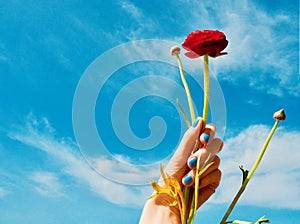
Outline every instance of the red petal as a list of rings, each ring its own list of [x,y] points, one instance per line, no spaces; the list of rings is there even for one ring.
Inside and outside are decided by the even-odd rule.
[[[185,55],[190,58],[193,59],[201,56],[192,51],[188,51],[190,52],[186,52]]]

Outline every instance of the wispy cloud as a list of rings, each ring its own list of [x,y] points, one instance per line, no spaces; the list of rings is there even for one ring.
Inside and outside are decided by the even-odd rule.
[[[234,81],[241,79],[248,80],[249,85],[254,88],[268,92],[270,94],[281,96],[288,94],[298,96],[300,95],[300,79],[298,73],[298,52],[297,48],[299,40],[298,37],[298,26],[297,17],[298,11],[293,12],[273,11],[268,11],[256,6],[256,3],[248,0],[237,0],[224,3],[220,6],[218,1],[206,2],[202,2],[182,1],[182,7],[188,8],[189,13],[189,17],[185,18],[187,26],[191,28],[191,31],[195,29],[219,29],[225,32],[229,40],[229,45],[226,50],[230,53],[228,56],[213,61],[214,69],[218,74],[235,73],[231,75],[224,76],[220,75],[219,78]]]
[[[31,117],[25,126],[20,127],[10,132],[9,136],[14,139],[43,151],[52,156],[64,166],[62,170],[63,174],[71,177],[79,183],[87,187],[101,197],[113,203],[129,206],[141,206],[151,191],[150,186],[135,186],[117,183],[104,176],[100,175],[90,168],[80,154],[74,142],[65,139],[55,138],[53,134],[49,135],[44,123]],[[297,150],[300,143],[300,133],[279,128],[272,140],[268,150],[261,164],[246,190],[245,195],[240,202],[241,204],[266,206],[267,207],[300,209],[300,185],[299,181],[300,175],[300,167],[299,165],[300,155]],[[237,166],[242,164],[247,169],[251,168],[270,129],[270,127],[263,125],[253,125],[238,134],[238,135],[227,140],[221,155],[222,161],[221,167],[223,174],[222,183],[215,196],[210,201],[210,203],[229,203],[238,189],[241,183],[241,174]],[[112,161],[104,157],[95,159],[96,168],[115,175],[126,175],[129,182],[150,174],[155,175],[155,170],[145,170],[138,167],[134,167],[129,171],[114,169],[118,160]],[[52,192],[61,192],[63,183],[52,173],[39,171],[32,174],[31,178],[36,184],[36,190],[40,193],[46,195]],[[121,157],[117,159],[129,160]],[[43,118],[44,121],[48,119]]]
[[[300,78],[298,74],[298,50],[296,49],[299,41],[297,29],[298,29],[297,16],[298,11],[293,12],[275,11],[267,11],[262,8],[257,6],[255,2],[244,0],[236,0],[224,3],[220,7],[220,3],[215,1],[212,2],[188,1],[183,0],[179,3],[170,3],[170,9],[175,9],[179,4],[183,12],[188,12],[189,17],[184,13],[176,12],[176,19],[180,24],[184,24],[184,29],[191,32],[195,29],[219,29],[225,32],[229,40],[229,45],[226,49],[230,55],[215,59],[211,62],[211,68],[215,74],[219,74],[218,78],[235,82],[241,80],[246,80],[251,87],[258,90],[267,92],[269,94],[280,96],[289,95],[296,96],[300,96]],[[152,33],[155,27],[163,27],[159,35],[168,36],[170,35],[163,32],[164,24],[148,15],[130,1],[120,1],[120,6],[127,13],[138,27],[120,27],[117,31],[129,41],[145,38],[149,38],[148,34],[157,38],[157,35]],[[189,60],[183,63],[192,70],[195,66],[199,67],[198,63],[193,63]],[[184,41],[185,36],[180,37],[174,36],[173,40],[179,43]]]
[[[128,1],[121,1],[120,4],[121,8],[123,9],[131,16],[135,19],[138,20],[140,20],[144,18],[143,14],[139,8],[132,3]]]
[[[52,197],[57,197],[62,196],[64,195],[62,191],[63,186],[62,185],[59,180],[56,174],[55,173],[47,172],[42,172],[38,171],[40,172],[34,172],[30,177],[30,179],[34,182],[35,186],[34,187],[37,192],[45,196]]]
[[[42,46],[48,51],[49,55],[52,55],[58,63],[62,65],[66,68],[69,69],[73,67],[72,62],[70,58],[68,50],[66,46],[66,41],[61,37],[52,33],[39,40]],[[30,39],[32,38],[28,38],[31,40],[29,41],[34,41]]]
[[[298,150],[300,142],[300,133],[295,131],[288,131],[283,128],[279,128],[272,139],[267,152],[256,172],[251,180],[240,201],[241,204],[256,205],[277,208],[285,208],[300,209],[300,167],[299,163],[300,157]],[[255,161],[264,142],[271,128],[264,125],[252,125],[238,134],[237,136],[227,140],[221,156],[222,160],[222,168],[223,176],[221,186],[212,202],[219,203],[229,203],[237,191],[241,184],[242,178],[241,173],[239,169],[239,165],[243,165],[246,169],[250,170]]]
[[[47,119],[43,118],[39,120],[32,115],[30,115],[27,120],[25,125],[17,127],[9,133],[10,138],[19,141],[24,144],[31,146],[43,151],[57,160],[59,164],[63,164],[62,174],[72,177],[76,181],[84,186],[86,186],[92,191],[101,197],[113,203],[129,206],[133,206],[142,205],[149,194],[151,194],[151,189],[147,186],[133,186],[114,182],[103,176],[95,172],[87,163],[81,155],[75,143],[68,139],[56,138],[52,128],[50,128],[52,133],[49,133],[49,123]],[[39,171],[32,174],[31,179],[36,185],[35,189],[41,194],[48,195],[52,193],[61,194],[63,182],[58,180],[58,178],[52,173]],[[100,167],[111,173],[115,172],[126,176],[126,171],[122,172],[114,169],[114,161],[111,161],[105,158],[97,158],[97,161]],[[138,170],[135,167],[131,168],[135,171],[135,175],[128,176],[128,178],[139,178],[152,172],[148,170]]]
[[[123,9],[125,13],[127,13],[129,17],[127,18],[131,18],[133,22],[131,25],[136,25],[127,27],[123,26],[119,28],[118,32],[128,39],[130,41],[131,41],[144,38],[146,36],[145,34],[150,32],[158,25],[154,19],[148,16],[139,8],[133,3],[129,1],[120,1],[119,5],[120,5],[121,9]]]

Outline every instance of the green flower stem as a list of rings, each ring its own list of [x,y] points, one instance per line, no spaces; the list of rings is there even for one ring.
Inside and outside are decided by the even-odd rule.
[[[211,157],[210,153],[203,165],[200,167],[201,156],[199,154],[197,161],[195,179],[194,188],[194,192],[192,200],[192,203],[188,220],[187,224],[192,224],[196,215],[198,205],[199,191],[200,176],[214,163],[212,162],[209,163]]]
[[[196,172],[195,177],[194,192],[192,204],[191,211],[188,222],[188,224],[192,224],[194,220],[196,214],[197,208],[198,199],[199,193],[199,187],[200,169],[200,161],[201,159],[200,154],[197,159]]]
[[[195,193],[193,193],[192,202],[190,210],[189,215],[187,222],[187,224],[192,224],[194,220],[195,212],[196,214],[195,207]]]
[[[227,219],[234,207],[241,195],[244,191],[247,185],[251,178],[258,166],[261,161],[262,158],[273,135],[279,123],[279,119],[278,121],[277,119],[265,142],[257,159],[251,170],[244,181],[238,192],[234,198],[225,214],[220,223],[221,224],[225,224]]]
[[[184,201],[186,208],[184,216],[184,223],[187,223],[189,210],[188,207],[189,199],[190,191],[190,187],[188,187],[184,186],[183,192],[184,196]]]
[[[209,101],[209,65],[208,54],[205,54],[203,58],[204,62],[204,99],[203,110],[203,114],[204,128],[206,123],[208,115]]]
[[[180,104],[178,99],[176,99],[177,106],[178,106],[181,112],[188,127],[189,129],[191,126],[191,125],[188,119],[184,110]]]
[[[180,72],[182,82],[184,86],[186,93],[188,101],[190,113],[191,119],[191,123],[194,123],[195,119],[196,119],[193,104],[192,98],[190,92],[187,81],[186,81],[185,77],[181,60],[179,56],[179,54],[175,54],[177,59]],[[188,206],[190,195],[190,187],[184,187],[183,191],[184,193],[184,202],[187,208]],[[185,222],[186,222],[188,215],[188,208],[187,210],[186,208],[186,213],[184,214],[184,218]]]
[[[191,119],[192,122],[190,123],[194,123],[195,119],[195,114],[194,110],[193,103],[189,88],[186,80],[185,77],[182,65],[181,60],[178,53],[177,55],[176,53],[176,57],[178,62],[181,78],[182,81],[185,89],[188,101],[190,111]]]

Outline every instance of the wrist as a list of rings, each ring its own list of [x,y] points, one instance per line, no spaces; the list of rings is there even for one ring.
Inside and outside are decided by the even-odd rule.
[[[163,224],[167,223],[174,224],[180,224],[180,215],[179,210],[177,206],[169,206],[172,201],[172,197],[166,194],[160,194],[148,200],[145,205],[139,224]]]

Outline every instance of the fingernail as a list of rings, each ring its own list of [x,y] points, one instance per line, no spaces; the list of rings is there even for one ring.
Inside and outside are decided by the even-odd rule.
[[[210,135],[208,134],[204,134],[203,136],[203,140],[207,143],[209,141],[210,137]]]
[[[191,168],[195,168],[197,164],[197,157],[194,157],[188,161],[188,166]]]
[[[192,178],[192,177],[188,175],[183,178],[183,183],[187,185],[191,183],[193,179]]]
[[[198,118],[197,118],[192,125],[192,127],[196,127],[198,124],[200,119]]]

